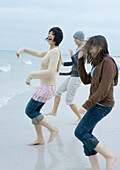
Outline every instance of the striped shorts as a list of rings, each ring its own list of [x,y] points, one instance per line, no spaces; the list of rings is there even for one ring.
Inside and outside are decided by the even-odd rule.
[[[41,82],[40,87],[35,88],[35,91],[33,95],[32,94],[32,99],[39,102],[45,103],[54,96],[55,96],[56,92],[56,85],[50,85],[42,84]]]

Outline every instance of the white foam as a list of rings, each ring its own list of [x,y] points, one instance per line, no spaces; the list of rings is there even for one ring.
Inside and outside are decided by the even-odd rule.
[[[24,59],[23,64],[30,65],[32,64],[31,60],[25,60]]]
[[[17,91],[12,94],[7,95],[5,96],[1,96],[0,99],[0,108],[5,105],[7,105],[10,100],[17,95],[21,94],[29,90],[30,90],[30,88],[26,88],[28,89],[25,88],[21,89],[15,90]]]
[[[7,72],[11,71],[11,66],[12,65],[8,64],[5,66],[0,66],[0,71],[3,72]]]
[[[3,105],[7,105],[8,101],[14,96],[4,97],[3,95],[0,99],[0,109]]]

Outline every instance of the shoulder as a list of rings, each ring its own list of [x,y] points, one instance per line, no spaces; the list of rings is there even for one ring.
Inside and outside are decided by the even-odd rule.
[[[47,54],[49,50],[45,50],[47,51],[38,51],[38,55],[41,54],[46,55]]]
[[[50,53],[55,54],[56,54],[60,55],[61,53],[60,49],[57,47],[58,48],[54,48],[50,50]]]
[[[107,56],[103,59],[102,66],[103,64],[103,69],[107,68],[111,69],[116,70],[116,64],[113,58],[109,56]]]
[[[114,65],[115,63],[114,59],[112,57],[108,56],[107,56],[103,59],[103,63],[107,64],[111,64]]]

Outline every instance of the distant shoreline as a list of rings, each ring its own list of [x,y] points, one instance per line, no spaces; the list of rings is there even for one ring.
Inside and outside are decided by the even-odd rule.
[[[13,53],[11,52],[15,52],[16,54],[17,50],[0,50],[0,52],[8,52],[6,53],[10,52]],[[113,56],[111,57],[119,58],[120,56]],[[68,57],[68,54],[63,53],[63,55],[67,55]]]
[[[17,52],[14,50],[0,50],[0,52]]]

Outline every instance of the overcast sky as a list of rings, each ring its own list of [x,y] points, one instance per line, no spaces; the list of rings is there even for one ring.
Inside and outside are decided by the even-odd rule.
[[[64,39],[60,46],[63,53],[68,53],[69,48],[75,49],[75,45],[73,39],[73,34],[77,31],[82,30],[85,34],[86,39],[91,36],[100,34],[105,36],[108,42],[110,54],[113,55],[120,56],[120,1],[118,0],[68,0],[8,0],[0,0],[0,50],[17,50],[22,47],[26,47],[35,49],[40,50],[45,50],[49,47],[46,41],[44,40],[46,37],[50,28],[54,26],[59,26],[63,30],[64,34]]]

